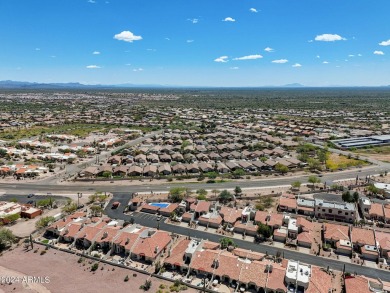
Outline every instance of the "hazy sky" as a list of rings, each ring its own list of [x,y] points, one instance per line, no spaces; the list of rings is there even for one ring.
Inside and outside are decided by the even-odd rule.
[[[260,86],[296,83],[312,86],[353,85],[390,85],[390,39],[390,0],[179,0],[0,0],[0,80],[10,80],[45,82],[79,82],[91,84],[119,84],[124,83],[205,86]]]

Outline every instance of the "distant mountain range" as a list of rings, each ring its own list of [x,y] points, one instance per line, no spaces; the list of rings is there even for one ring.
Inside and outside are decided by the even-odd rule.
[[[4,81],[0,81],[0,89],[101,89],[124,88],[135,88],[139,87],[144,88],[162,88],[166,86],[162,85],[139,85],[127,83],[126,84],[110,85],[99,85],[101,84],[90,85],[82,84],[77,82],[67,83],[45,83],[27,82],[6,80]]]
[[[5,80],[0,82],[0,89],[108,89],[131,88],[179,88],[183,89],[188,88],[218,88],[222,89],[226,87],[218,87],[186,86],[169,85],[149,84],[134,84],[128,83],[112,85],[103,85],[99,84],[91,85],[82,84],[77,82],[65,83],[47,83],[27,82],[19,81]],[[292,83],[279,86],[270,86],[248,87],[234,87],[237,88],[303,88],[308,87],[299,83]],[[332,87],[346,87],[344,86],[329,86]],[[390,87],[389,85],[382,87]]]

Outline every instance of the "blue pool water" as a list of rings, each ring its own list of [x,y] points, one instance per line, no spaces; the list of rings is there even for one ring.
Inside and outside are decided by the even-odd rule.
[[[165,208],[169,206],[171,204],[169,203],[149,203],[149,205],[154,206],[161,208]]]

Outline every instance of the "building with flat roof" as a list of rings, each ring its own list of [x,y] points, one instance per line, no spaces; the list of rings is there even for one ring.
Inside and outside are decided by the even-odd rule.
[[[359,137],[343,139],[332,140],[331,142],[333,143],[340,148],[344,149],[355,148],[362,148],[368,146],[376,146],[389,145],[390,143],[390,135],[378,135],[374,136],[364,137]]]
[[[352,223],[355,221],[356,217],[355,205],[352,203],[342,203],[330,201],[319,199],[315,199],[315,216],[318,218],[322,218],[330,220],[350,222]]]

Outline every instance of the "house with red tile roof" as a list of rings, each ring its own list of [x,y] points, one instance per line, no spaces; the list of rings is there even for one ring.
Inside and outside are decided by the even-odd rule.
[[[348,293],[357,293],[355,292],[364,293],[372,293],[370,289],[369,288],[369,283],[368,279],[362,276],[347,276],[349,277],[345,277],[344,284],[345,282],[345,292]]]
[[[90,224],[83,227],[82,227],[80,231],[76,234],[75,238],[76,244],[85,248],[90,248],[98,234],[102,231],[102,229],[101,225],[97,224]],[[103,224],[106,225],[106,223]]]
[[[382,257],[388,259],[386,260],[390,260],[390,233],[378,231],[375,231],[375,237],[378,248],[379,246],[380,256]]]
[[[163,253],[167,251],[172,242],[172,238],[168,232],[151,229],[148,229],[141,232],[138,239],[132,248],[131,253],[131,258],[141,260],[152,263],[160,258]]]
[[[142,212],[154,214],[158,213],[160,209],[160,207],[151,205],[149,204],[144,204],[143,206],[142,204],[141,210]]]
[[[190,212],[191,211],[195,213],[195,217],[197,218],[204,214],[208,213],[210,210],[211,206],[210,202],[202,200],[200,200],[195,203],[191,204],[190,208]]]
[[[381,221],[384,222],[385,218],[383,205],[380,203],[378,203],[372,202],[371,205],[369,212],[367,216],[368,219],[371,220]]]
[[[290,195],[286,194],[287,195],[283,195],[279,198],[279,202],[278,209],[281,211],[295,213],[297,209],[297,201],[294,195]]]
[[[242,209],[235,208],[231,208],[224,206],[222,206],[220,212],[219,212],[223,219],[224,223],[228,223],[232,225],[234,225],[234,223],[240,219],[243,211]]]
[[[159,210],[159,214],[163,216],[169,217],[172,213],[176,211],[179,205],[178,203],[170,203],[167,207],[163,208],[160,208]]]
[[[352,252],[352,243],[350,237],[350,227],[345,225],[336,224],[328,223],[323,224],[323,231],[324,239],[325,243],[330,244],[334,248],[336,253],[350,256]]]
[[[187,239],[183,239],[177,243],[168,253],[168,257],[164,260],[164,265],[169,267],[172,269],[178,269],[182,272],[184,268],[188,268],[189,262],[187,258],[186,257],[186,251],[188,247],[191,242],[191,240]]]

